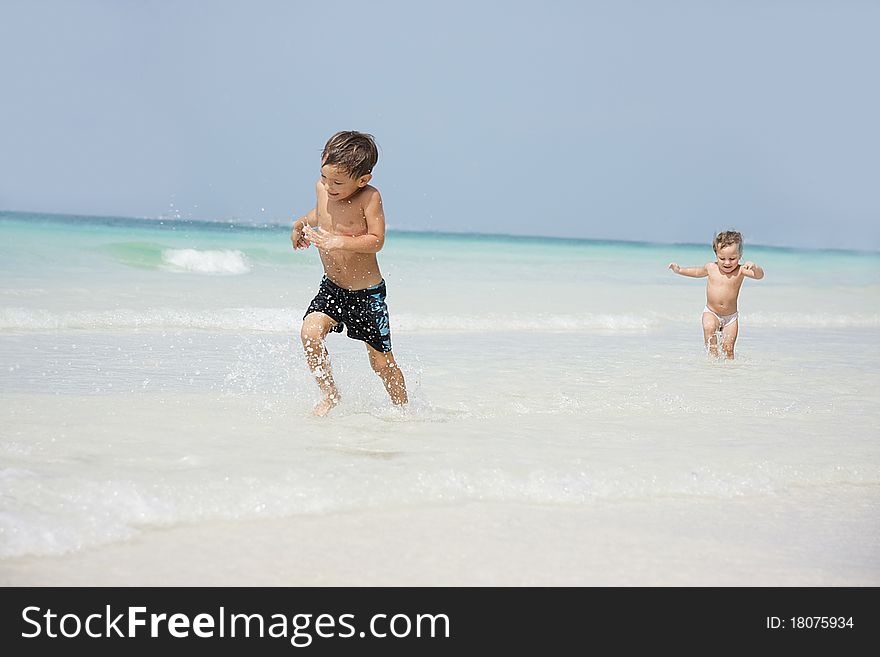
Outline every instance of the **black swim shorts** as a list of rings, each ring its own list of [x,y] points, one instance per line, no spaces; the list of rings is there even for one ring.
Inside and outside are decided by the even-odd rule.
[[[339,332],[347,326],[347,337],[365,342],[378,351],[385,353],[392,351],[388,310],[385,300],[386,296],[386,288],[384,280],[375,286],[358,290],[349,290],[336,285],[325,276],[322,280],[317,294],[311,302],[303,318],[314,312],[322,312],[338,322],[330,331]]]

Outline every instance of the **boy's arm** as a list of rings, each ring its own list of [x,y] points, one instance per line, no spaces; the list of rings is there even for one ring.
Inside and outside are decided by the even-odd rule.
[[[309,243],[304,234],[305,226],[317,224],[316,209],[313,208],[310,212],[293,223],[291,234],[291,240],[294,249],[300,249],[308,247]]]
[[[683,268],[676,263],[670,263],[668,268],[674,272],[674,273],[689,277],[699,278],[708,276],[708,271],[706,266]]]
[[[302,231],[306,225],[316,226],[317,222],[316,209],[313,208],[305,215],[299,219],[294,222],[293,228]]]
[[[357,236],[347,236],[331,234],[324,231],[309,230],[308,235],[311,242],[321,250],[341,250],[362,253],[377,253],[384,246],[385,232],[385,221],[381,198],[378,190],[373,190],[370,194],[363,209],[366,220],[367,233]]]
[[[747,262],[742,265],[742,271],[744,276],[757,280],[761,280],[764,276],[764,272],[762,268],[758,265],[752,262]]]

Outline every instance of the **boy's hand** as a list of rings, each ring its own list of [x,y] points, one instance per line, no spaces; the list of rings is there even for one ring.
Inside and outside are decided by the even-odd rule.
[[[754,273],[755,267],[755,263],[749,261],[747,262],[746,262],[741,265],[742,269]]]
[[[680,266],[676,263],[670,263],[667,268],[671,270],[675,273],[680,273]]]
[[[321,250],[326,251],[343,248],[344,243],[342,237],[320,229],[319,227],[312,228],[311,226],[305,226],[305,236],[307,240]]]
[[[309,240],[305,236],[304,232],[305,224],[298,228],[297,226],[297,222],[294,222],[293,228],[291,234],[291,241],[294,249],[296,250],[308,248],[310,244]]]

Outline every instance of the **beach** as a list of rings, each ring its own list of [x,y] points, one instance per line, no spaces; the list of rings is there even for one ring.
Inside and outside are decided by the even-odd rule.
[[[343,402],[325,419],[310,416],[318,391],[305,366],[298,337],[299,321],[321,278],[315,252],[293,253],[285,227],[0,213],[0,585],[700,586],[876,586],[880,581],[880,473],[878,367],[880,256],[872,252],[779,249],[745,244],[745,258],[760,263],[768,276],[743,285],[736,361],[714,361],[702,351],[700,321],[706,282],[673,276],[666,264],[698,265],[712,259],[711,246],[391,232],[379,259],[387,285],[394,351],[411,391],[411,405],[404,412],[391,407],[361,344],[336,334],[327,340]]]
[[[485,502],[460,505],[376,510],[272,520],[221,522],[153,529],[130,539],[66,556],[12,559],[5,564],[4,585],[73,586],[611,586],[876,586],[876,503],[862,491],[829,490],[817,494],[698,503],[676,499],[649,502],[619,502],[569,508]]]

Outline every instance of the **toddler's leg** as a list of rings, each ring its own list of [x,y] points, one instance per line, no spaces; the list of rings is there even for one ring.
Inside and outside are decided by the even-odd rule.
[[[718,357],[718,348],[717,333],[720,326],[720,322],[716,316],[710,312],[704,312],[702,316],[702,324],[704,335],[704,344],[708,350],[709,354],[714,357]]]
[[[734,348],[738,333],[738,320],[732,322],[724,327],[722,330],[722,349],[727,359],[734,360]]]
[[[407,403],[408,401],[404,377],[391,352],[381,352],[366,344],[371,365],[373,369],[381,379],[394,405],[402,405]]]
[[[339,394],[332,376],[329,357],[325,347],[324,341],[328,333],[337,322],[321,312],[314,312],[307,315],[303,321],[301,336],[308,366],[314,376],[324,398],[314,407],[314,414],[320,416],[326,415],[332,407],[339,403]]]

